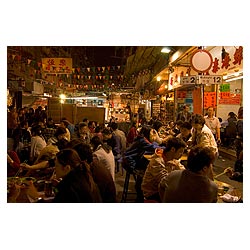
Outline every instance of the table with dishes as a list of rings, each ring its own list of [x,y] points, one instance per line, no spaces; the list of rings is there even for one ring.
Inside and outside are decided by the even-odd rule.
[[[48,180],[39,180],[35,178],[31,177],[21,177],[15,176],[13,177],[8,177],[7,182],[7,191],[8,203],[13,203],[11,202],[20,203],[25,203],[46,202],[50,202],[53,200],[54,196],[52,182]]]
[[[220,181],[219,181],[215,179],[214,181],[218,187],[218,203],[224,203],[222,202],[229,203],[242,203],[243,201],[243,193],[238,189],[227,183]]]

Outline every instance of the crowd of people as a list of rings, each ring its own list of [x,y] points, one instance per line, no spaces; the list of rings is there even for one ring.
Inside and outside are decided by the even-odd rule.
[[[52,118],[47,116],[46,109],[39,107],[35,110],[23,108],[17,112],[12,105],[8,110],[7,135],[8,139],[7,166],[7,174],[10,179],[17,176],[25,178],[32,177],[42,182],[50,181],[53,186],[54,195],[53,202],[118,202],[117,197],[115,174],[121,167],[135,175],[135,187],[137,195],[136,202],[216,202],[218,189],[213,180],[213,162],[218,156],[218,145],[221,141],[220,134],[220,122],[214,115],[213,107],[208,108],[206,116],[190,113],[186,105],[178,115],[176,121],[169,121],[163,122],[156,119],[140,124],[136,121],[132,121],[128,131],[123,131],[117,122],[112,120],[107,124],[99,124],[86,118],[77,124],[72,124],[65,116],[61,119],[60,124],[55,124]],[[243,133],[237,132],[238,147],[237,160],[237,166],[242,165],[242,169],[228,173],[232,179],[237,173],[237,178],[243,174]],[[29,185],[17,185],[14,180],[8,188],[8,202],[18,202],[20,193],[29,187]],[[236,125],[243,128],[243,109],[240,108]],[[37,191],[37,202],[43,200]],[[180,160],[183,154],[187,155],[187,160]]]

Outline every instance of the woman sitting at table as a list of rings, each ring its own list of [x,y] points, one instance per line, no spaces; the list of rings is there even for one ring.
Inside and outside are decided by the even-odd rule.
[[[181,202],[192,203],[190,202],[199,203],[204,202],[206,203],[217,202],[218,187],[209,177],[210,170],[215,159],[215,156],[212,150],[208,147],[196,146],[190,152],[188,156],[187,169],[181,170],[177,170],[172,172],[167,176],[161,180],[159,187],[159,191],[162,202],[173,203]]]
[[[60,203],[89,203],[102,202],[98,187],[94,181],[90,170],[90,166],[82,161],[78,154],[75,150],[71,149],[62,149],[56,156],[55,167],[56,177],[57,179],[62,178],[62,179],[57,186],[58,191],[55,195],[53,202]]]

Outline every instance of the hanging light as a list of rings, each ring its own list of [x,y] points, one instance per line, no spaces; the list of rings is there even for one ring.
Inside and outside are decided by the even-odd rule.
[[[168,53],[172,50],[167,47],[163,47],[161,51],[161,53]]]
[[[65,100],[66,99],[66,95],[64,94],[60,94],[60,97],[59,95],[60,99]]]

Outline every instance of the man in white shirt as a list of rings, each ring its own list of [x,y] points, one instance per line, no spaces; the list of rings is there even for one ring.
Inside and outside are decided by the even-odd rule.
[[[204,115],[205,121],[206,126],[210,129],[214,136],[217,141],[217,143],[219,143],[221,142],[220,135],[220,130],[221,126],[220,122],[218,118],[214,116],[214,109],[213,107],[209,107],[207,110],[207,114],[205,117]]]

